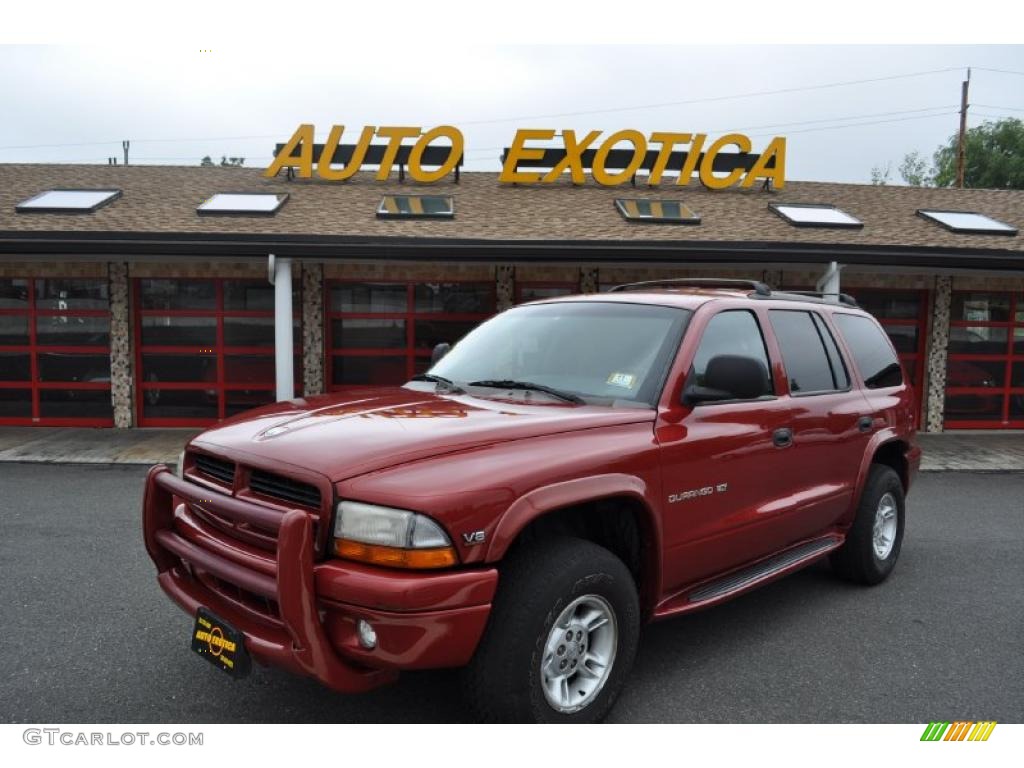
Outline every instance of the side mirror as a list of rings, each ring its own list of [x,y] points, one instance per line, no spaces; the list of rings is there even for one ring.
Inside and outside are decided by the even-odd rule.
[[[431,366],[435,365],[449,352],[451,345],[445,342],[436,344],[432,352],[431,359]]]
[[[768,371],[762,362],[754,358],[735,355],[721,355],[713,358],[708,362],[705,372],[703,384],[689,383],[684,390],[682,399],[684,404],[693,405],[706,402],[755,399],[772,393],[771,383]]]

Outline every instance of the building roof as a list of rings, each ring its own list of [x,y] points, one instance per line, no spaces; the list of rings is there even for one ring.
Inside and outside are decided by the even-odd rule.
[[[915,215],[919,208],[980,212],[1024,231],[1024,191],[943,189],[791,181],[781,190],[707,190],[694,181],[688,187],[574,186],[567,180],[553,185],[513,186],[499,183],[496,173],[463,172],[458,183],[451,178],[427,186],[393,176],[383,183],[364,171],[345,183],[263,177],[261,169],[206,167],[0,164],[0,252],[160,252],[213,253],[234,248],[237,255],[262,252],[272,245],[281,255],[366,256],[404,257],[402,253],[429,251],[473,258],[570,258],[586,261],[634,258],[679,258],[685,254],[745,256],[744,260],[792,255],[792,261],[817,260],[832,253],[850,262],[931,264],[935,255],[973,257],[973,265],[1024,265],[1024,236],[958,234]],[[15,212],[16,204],[42,191],[57,188],[119,188],[123,197],[89,214]],[[291,197],[274,216],[199,216],[195,207],[216,192],[285,192]],[[453,194],[456,212],[453,219],[379,219],[375,212],[384,194]],[[682,200],[702,218],[697,226],[629,222],[613,206],[617,197]],[[860,229],[795,227],[771,211],[768,203],[821,203],[835,205],[865,223]]]

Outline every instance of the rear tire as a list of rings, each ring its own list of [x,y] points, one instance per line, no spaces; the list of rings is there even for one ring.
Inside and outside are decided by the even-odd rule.
[[[902,483],[897,473],[891,467],[872,463],[862,494],[854,522],[843,545],[829,556],[833,569],[842,578],[862,584],[873,585],[884,581],[892,571],[900,552],[905,524],[905,501]]]
[[[467,700],[480,719],[489,722],[599,722],[608,714],[630,671],[637,648],[640,623],[639,599],[632,575],[620,559],[602,547],[580,538],[557,538],[521,549],[502,562],[499,585],[485,635],[463,677]]]

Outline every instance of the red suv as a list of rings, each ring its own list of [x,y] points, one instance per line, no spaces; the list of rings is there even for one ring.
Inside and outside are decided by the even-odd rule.
[[[606,294],[558,298],[515,307],[477,327],[421,376],[399,388],[368,388],[274,404],[224,422],[190,442],[176,472],[162,464],[149,471],[144,502],[145,543],[164,591],[195,619],[191,648],[234,676],[246,673],[250,658],[312,677],[340,692],[364,691],[394,680],[401,670],[464,666],[467,695],[482,719],[591,722],[605,717],[628,676],[642,624],[715,605],[828,555],[839,576],[873,585],[890,575],[901,549],[907,492],[921,459],[915,443],[913,394],[885,332],[849,298],[776,293],[760,282],[682,280],[622,286]]]

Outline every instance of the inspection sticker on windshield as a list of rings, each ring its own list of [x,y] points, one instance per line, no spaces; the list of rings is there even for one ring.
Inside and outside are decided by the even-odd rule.
[[[636,376],[632,374],[617,372],[613,372],[608,378],[606,382],[609,385],[630,389],[634,387],[636,380]]]

